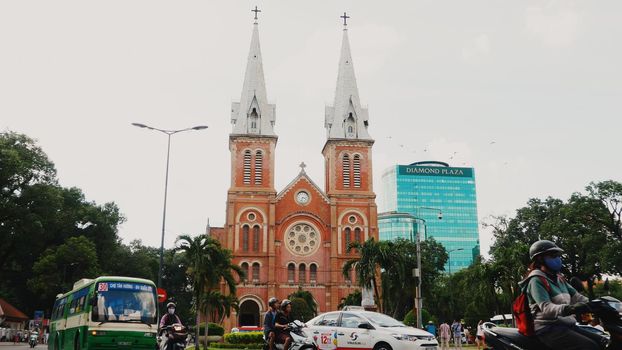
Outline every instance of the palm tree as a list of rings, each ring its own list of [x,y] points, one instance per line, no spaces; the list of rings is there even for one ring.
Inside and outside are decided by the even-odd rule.
[[[222,294],[220,291],[212,290],[203,295],[203,310],[200,310],[205,314],[209,314],[211,319],[218,323],[222,323],[225,317],[230,317],[231,308],[237,312],[239,311],[239,302],[236,296],[231,294],[227,295]]]
[[[204,303],[206,294],[220,287],[220,282],[224,280],[224,286],[229,295],[235,296],[236,290],[236,281],[234,273],[240,277],[244,277],[244,273],[240,267],[232,263],[232,254],[229,250],[222,248],[220,242],[207,235],[203,234],[193,238],[188,235],[180,235],[176,241],[178,245],[176,250],[184,253],[186,265],[186,273],[190,281],[192,287],[195,304],[195,309],[197,313],[197,342],[198,342],[200,319],[200,312],[204,311],[207,316],[210,312],[210,308]],[[208,332],[206,326],[206,334],[205,345],[207,348],[207,338]],[[229,310],[225,311],[228,315]]]
[[[380,301],[380,296],[378,286],[378,279],[377,275],[382,268],[387,268],[393,265],[395,261],[395,253],[390,241],[376,241],[372,238],[362,243],[355,241],[350,243],[347,248],[347,253],[354,249],[359,252],[359,257],[348,260],[344,265],[342,272],[345,277],[349,276],[349,271],[354,267],[357,279],[357,284],[363,288],[367,288],[371,285],[373,289],[375,298],[380,312],[382,312],[382,304]]]

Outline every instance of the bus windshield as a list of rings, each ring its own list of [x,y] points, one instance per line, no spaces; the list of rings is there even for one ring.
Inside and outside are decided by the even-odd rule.
[[[92,315],[92,321],[109,322],[139,322],[151,324],[157,322],[156,317],[155,290],[153,286],[141,283],[125,282],[99,282],[96,288],[97,292],[97,300]]]

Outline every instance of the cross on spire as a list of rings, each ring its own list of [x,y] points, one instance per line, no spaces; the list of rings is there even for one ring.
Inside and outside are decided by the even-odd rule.
[[[255,13],[254,16],[255,23],[257,23],[258,17],[258,13],[262,11],[260,10],[259,10],[257,6],[254,7],[256,8],[250,11]]]
[[[345,26],[347,26],[347,19],[351,18],[350,17],[349,15],[348,17],[345,11],[342,17],[341,15],[340,18],[342,18],[344,23],[342,24]]]
[[[301,172],[305,172],[305,168],[308,166],[304,163],[304,161],[300,163]]]

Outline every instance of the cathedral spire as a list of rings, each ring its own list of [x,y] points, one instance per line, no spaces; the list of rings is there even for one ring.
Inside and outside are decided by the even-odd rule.
[[[260,45],[257,18],[257,13],[261,11],[255,8],[255,19],[246,69],[241,97],[239,102],[232,103],[232,112],[231,119],[233,126],[232,134],[237,135],[245,135],[243,134],[266,136],[275,136],[273,128],[275,120],[275,105],[268,103],[267,98]]]
[[[334,104],[326,107],[325,116],[325,126],[327,130],[327,135],[329,139],[351,139],[372,140],[367,131],[368,123],[368,113],[367,109],[362,107],[360,101],[351,54],[347,26],[347,19],[351,18],[344,13],[343,17],[344,25],[341,52],[339,63],[337,82]]]

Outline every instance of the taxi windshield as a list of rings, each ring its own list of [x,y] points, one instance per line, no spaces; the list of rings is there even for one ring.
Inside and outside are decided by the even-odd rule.
[[[401,322],[394,319],[393,318],[383,314],[377,313],[365,313],[365,317],[367,317],[367,318],[381,327],[405,327],[405,325]]]
[[[97,300],[92,317],[92,321],[109,322],[127,322],[156,323],[156,313],[155,294],[153,286],[141,283],[119,282],[99,282],[97,288]]]

